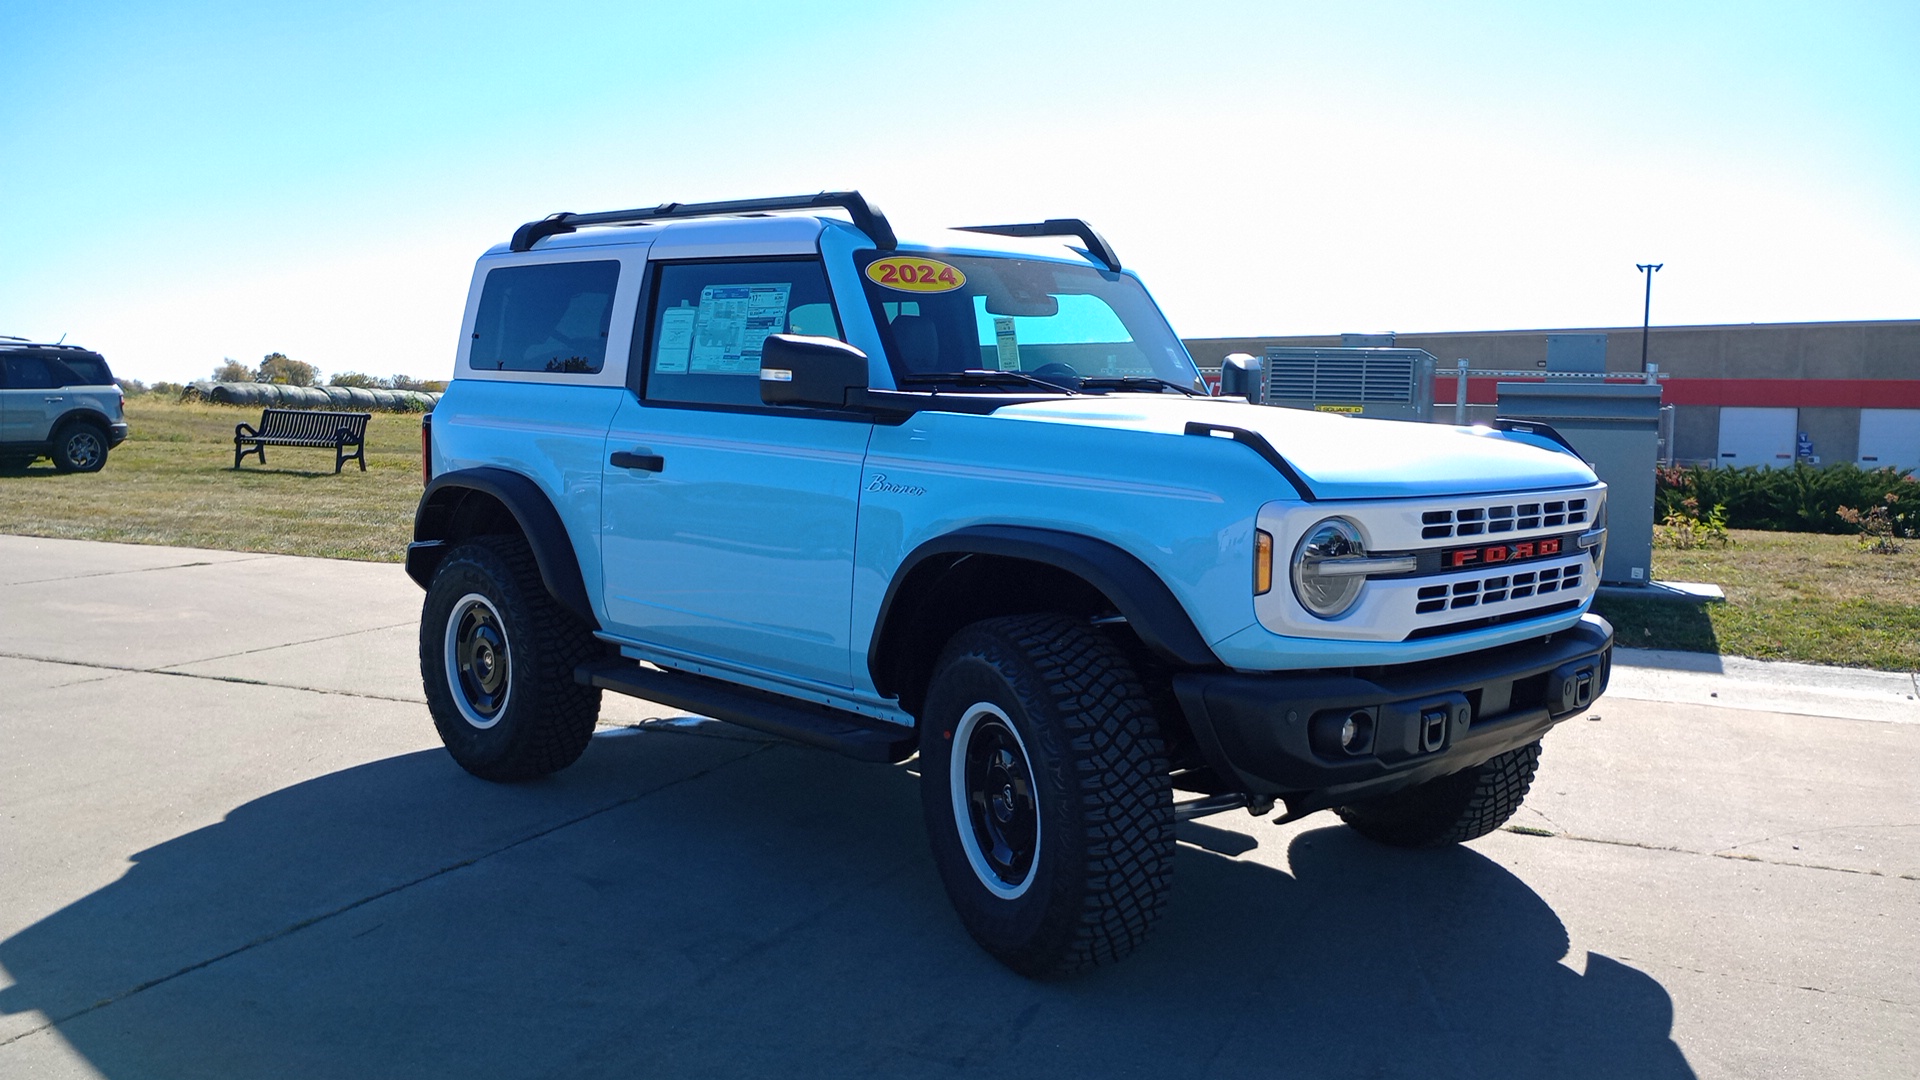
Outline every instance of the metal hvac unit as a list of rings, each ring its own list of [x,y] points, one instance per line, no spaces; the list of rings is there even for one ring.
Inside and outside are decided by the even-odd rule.
[[[1422,349],[1375,347],[1269,347],[1265,352],[1267,404],[1380,418],[1430,422],[1433,417],[1434,356]]]

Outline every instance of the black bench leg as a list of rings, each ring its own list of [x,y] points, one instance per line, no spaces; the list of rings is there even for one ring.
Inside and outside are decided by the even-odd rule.
[[[233,469],[238,470],[244,457],[250,454],[257,456],[263,467],[265,463],[264,450],[264,444],[256,444],[250,448],[242,446],[237,439]]]

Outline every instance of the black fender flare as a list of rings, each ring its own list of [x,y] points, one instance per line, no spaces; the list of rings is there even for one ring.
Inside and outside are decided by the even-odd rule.
[[[890,663],[888,627],[903,588],[917,567],[935,557],[961,555],[990,555],[1019,559],[1050,566],[1078,577],[1107,597],[1147,648],[1177,668],[1214,669],[1222,665],[1176,597],[1156,573],[1136,556],[1111,543],[1073,533],[1027,526],[979,525],[960,529],[921,543],[898,565],[880,605],[868,651],[869,674],[883,693],[888,693]]]
[[[533,479],[508,470],[485,466],[453,471],[434,477],[424,492],[416,512],[412,540],[406,552],[406,574],[424,589],[453,542],[464,538],[451,535],[458,505],[473,492],[483,493],[505,506],[532,549],[544,585],[555,601],[593,627],[598,627],[579,564],[564,524],[544,490]]]

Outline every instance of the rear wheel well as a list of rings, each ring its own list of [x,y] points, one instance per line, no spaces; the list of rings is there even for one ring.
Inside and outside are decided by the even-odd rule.
[[[407,550],[407,574],[425,589],[441,559],[459,542],[482,535],[520,536],[533,551],[543,585],[556,601],[590,627],[599,625],[584,583],[582,572],[567,529],[545,493],[534,481],[515,473],[485,466],[435,477],[415,515],[414,540]]]
[[[451,496],[442,505],[438,539],[456,542],[480,535],[523,535],[522,530],[516,517],[503,501],[486,492],[475,489],[448,489],[441,494]]]

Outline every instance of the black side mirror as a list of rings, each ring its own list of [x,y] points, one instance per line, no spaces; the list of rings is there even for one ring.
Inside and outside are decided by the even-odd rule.
[[[1245,397],[1250,403],[1259,404],[1265,401],[1264,358],[1245,353],[1235,353],[1224,357],[1221,370],[1220,395]]]
[[[838,409],[847,407],[851,396],[869,388],[868,357],[862,350],[834,338],[776,333],[767,337],[761,347],[760,393],[763,403],[774,405],[803,405]]]

